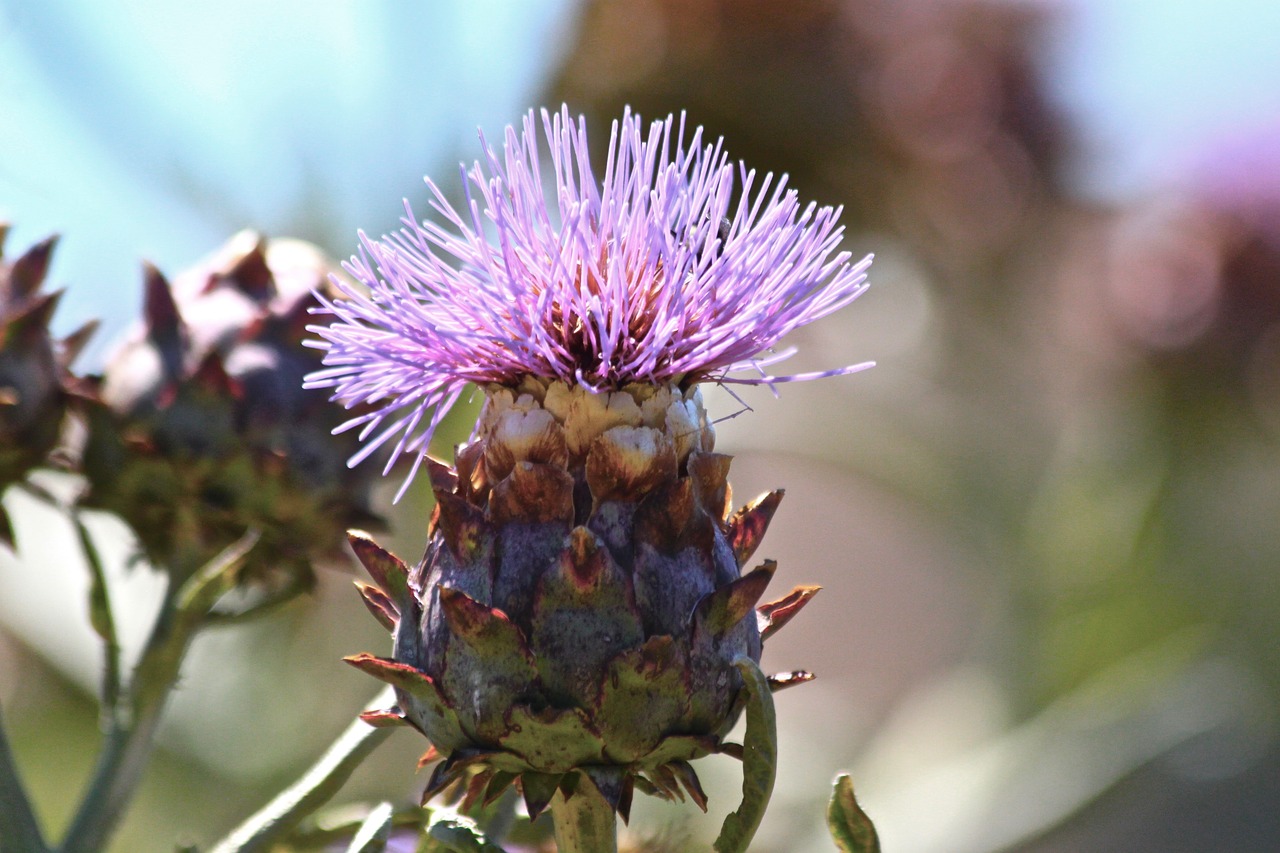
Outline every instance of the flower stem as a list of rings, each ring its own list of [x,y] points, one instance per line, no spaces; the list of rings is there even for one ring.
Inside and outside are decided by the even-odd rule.
[[[61,853],[95,853],[105,848],[140,781],[167,701],[178,679],[185,655],[214,603],[234,585],[237,570],[257,540],[257,533],[247,534],[193,574],[179,589],[167,592],[126,692],[108,712],[108,731],[91,780],[60,848]]]
[[[91,626],[103,642],[104,667],[102,683],[101,710],[104,724],[108,726],[120,710],[121,692],[121,650],[105,571],[99,552],[90,535],[80,510],[72,510],[72,518],[90,574],[90,592],[89,611]]]
[[[564,794],[558,791],[550,802],[550,810],[554,824],[558,853],[618,853],[616,815],[614,810],[595,788],[583,780],[571,797],[566,798]]]
[[[316,763],[300,779],[234,830],[214,847],[211,853],[248,853],[267,850],[281,840],[303,820],[331,798],[346,781],[361,762],[393,732],[391,728],[376,728],[357,718],[339,737]],[[383,708],[394,701],[394,690],[388,686],[367,707],[371,709]]]
[[[9,849],[7,845],[11,840],[14,853],[46,853],[47,849],[36,817],[21,782],[3,727],[3,720],[0,716],[0,839],[6,839],[5,851]]]

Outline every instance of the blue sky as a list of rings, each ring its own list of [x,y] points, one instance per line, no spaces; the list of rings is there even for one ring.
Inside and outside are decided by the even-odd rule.
[[[421,193],[421,176],[475,155],[474,127],[501,128],[535,102],[572,31],[573,0],[441,0],[427,4],[322,0],[214,0],[177,4],[167,0],[0,0],[0,216],[15,223],[11,251],[55,231],[65,234],[54,271],[55,281],[73,283],[56,321],[68,330],[92,315],[107,320],[95,349],[100,351],[137,311],[139,258],[176,272],[248,222],[275,233],[308,236],[345,252],[359,226],[375,232],[395,226],[401,196]],[[1280,0],[1063,0],[1065,25],[1045,47],[1057,96],[1073,117],[1086,145],[1071,175],[1080,194],[1111,200],[1141,194],[1178,174],[1211,140],[1280,122]]]

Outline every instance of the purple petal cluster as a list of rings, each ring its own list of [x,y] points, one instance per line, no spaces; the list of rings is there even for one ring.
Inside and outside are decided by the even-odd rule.
[[[852,265],[849,253],[837,251],[842,235],[838,209],[801,204],[785,177],[763,176],[730,162],[720,142],[705,144],[701,127],[687,134],[683,115],[645,125],[629,111],[614,124],[604,168],[597,172],[590,159],[584,121],[562,110],[525,116],[521,133],[508,126],[500,152],[481,138],[483,157],[463,172],[465,203],[457,206],[428,178],[436,220],[418,221],[407,203],[403,229],[378,241],[360,233],[361,249],[344,267],[360,285],[337,282],[343,297],[323,303],[333,322],[312,327],[327,367],[308,376],[307,387],[334,389],[333,399],[364,410],[340,429],[361,428],[366,445],[352,465],[392,438],[397,440],[387,468],[403,453],[423,456],[435,427],[469,384],[515,385],[526,375],[560,380],[602,391],[636,383],[700,382],[768,384],[855,372],[869,363],[798,376],[770,376],[765,368],[792,353],[770,351],[787,333],[843,307],[863,292],[870,256]]]

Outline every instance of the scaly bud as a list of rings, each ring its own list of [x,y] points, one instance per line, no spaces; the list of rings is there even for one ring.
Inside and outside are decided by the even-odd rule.
[[[361,283],[323,300],[333,324],[313,327],[328,366],[307,378],[348,406],[366,406],[344,426],[370,439],[363,454],[384,443],[425,463],[437,499],[425,557],[405,578],[404,565],[358,533],[351,544],[382,592],[360,588],[369,609],[393,634],[393,657],[354,656],[352,664],[397,687],[398,706],[375,719],[380,725],[397,713],[433,741],[435,766],[425,796],[459,783],[466,803],[490,801],[513,783],[532,815],[588,786],[626,819],[634,791],[707,803],[690,761],[714,752],[741,755],[740,747],[724,741],[745,700],[737,659],[760,660],[762,640],[789,620],[817,590],[806,586],[771,604],[758,604],[777,567],[771,560],[745,572],[783,495],[779,489],[733,512],[727,455],[714,452],[715,436],[698,385],[703,381],[767,384],[854,372],[867,364],[793,377],[770,377],[763,368],[783,356],[761,355],[791,330],[839,308],[862,293],[868,260],[853,265],[839,252],[838,211],[800,205],[794,193],[733,167],[721,150],[670,117],[644,131],[637,117],[625,115],[610,145],[607,171],[598,183],[588,159],[584,125],[564,111],[541,120],[554,172],[551,192],[540,176],[535,117],[469,172],[475,206],[458,212],[431,183],[444,226],[408,218],[400,234],[364,245],[346,269]],[[457,449],[454,465],[424,458],[432,432],[469,383],[481,387],[486,399],[470,441]],[[774,677],[777,689],[810,678],[799,671]]]

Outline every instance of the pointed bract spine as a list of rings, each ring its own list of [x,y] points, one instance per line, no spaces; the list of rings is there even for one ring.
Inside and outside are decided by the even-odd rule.
[[[90,385],[70,372],[71,364],[95,325],[90,322],[65,340],[54,339],[49,326],[60,300],[61,291],[42,291],[50,270],[57,238],[53,235],[33,245],[15,259],[5,259],[0,239],[0,491],[24,481],[32,470],[65,455],[56,453],[68,412],[81,408],[92,392]],[[0,507],[0,541],[13,545],[13,533],[6,511]],[[7,236],[8,226],[0,222],[0,236]]]

